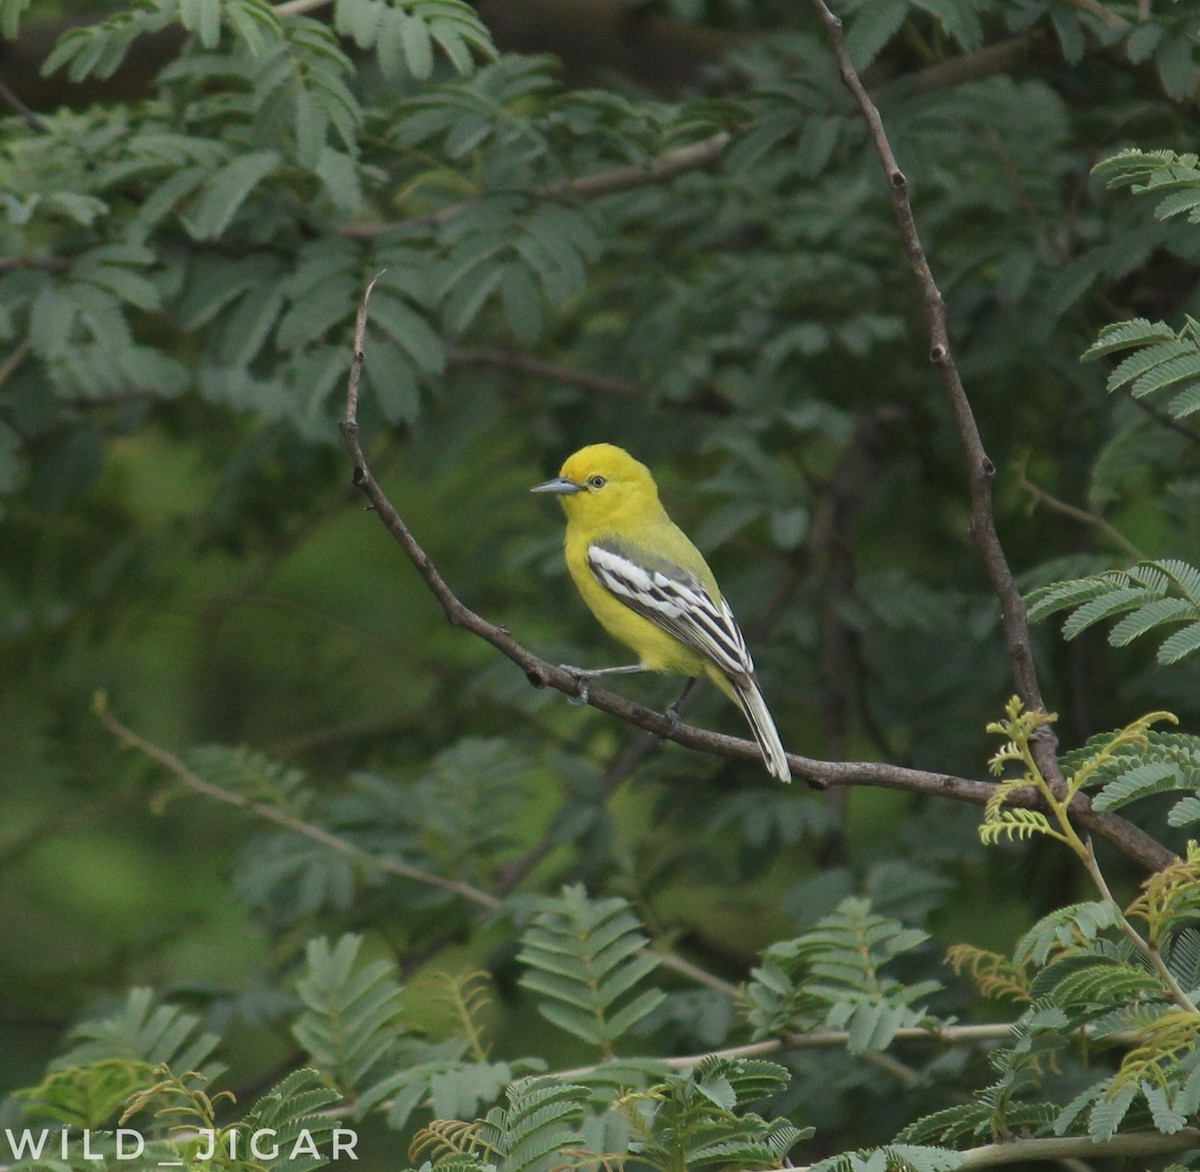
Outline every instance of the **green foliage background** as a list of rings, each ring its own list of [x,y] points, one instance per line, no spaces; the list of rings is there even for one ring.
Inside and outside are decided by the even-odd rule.
[[[38,1117],[106,1125],[139,1092],[147,1121],[165,1104],[231,1119],[323,1120],[331,1086],[363,1116],[364,1167],[552,1167],[567,1153],[625,1153],[631,1167],[775,1167],[880,1146],[887,1167],[952,1167],[950,1149],[1023,1135],[1183,1134],[1199,1110],[1194,1024],[1130,940],[1069,850],[1019,814],[983,848],[978,807],[878,788],[813,793],[772,784],[760,769],[662,744],[528,681],[481,642],[454,628],[355,491],[338,438],[357,305],[374,274],[361,421],[374,472],[460,599],[552,662],[616,662],[561,567],[559,512],[526,492],[587,441],[619,442],[654,468],[672,512],[707,553],[748,635],[786,746],[815,758],[884,761],[979,779],[995,746],[983,732],[1013,691],[994,599],[971,540],[962,449],[942,397],[879,163],[810,7],[668,0],[642,7],[580,6],[540,6],[531,41],[508,14],[451,0],[160,0],[118,5],[0,0],[0,80],[11,93],[0,135],[0,1086],[0,1125]],[[1180,719],[1084,769],[1101,799],[1183,856],[1199,788],[1195,647],[1200,646],[1199,183],[1196,143],[1199,16],[1185,0],[849,0],[836,8],[907,177],[922,239],[948,305],[955,355],[993,461],[999,533],[1036,614],[1072,613],[1034,630],[1043,687],[1076,770],[1107,743],[1088,739],[1162,708]],[[1200,984],[1187,869],[1147,921],[1183,994]],[[933,1045],[920,1030],[1016,1019],[1017,1033]],[[1122,907],[1144,876],[1130,860],[1102,849],[1099,861]],[[741,735],[737,711],[710,693],[687,719]],[[1118,1040],[1087,1067],[1070,1048],[1084,1027]],[[846,1030],[844,1045],[807,1049],[776,1040],[820,1028]],[[661,709],[674,684],[635,678],[621,688]],[[250,811],[198,795],[189,778],[254,804]],[[97,690],[140,750],[92,712]],[[1006,981],[1032,1008],[988,1000]]]

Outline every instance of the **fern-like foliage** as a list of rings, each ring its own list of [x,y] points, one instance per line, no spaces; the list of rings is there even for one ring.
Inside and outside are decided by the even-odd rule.
[[[436,973],[430,978],[435,984],[435,999],[447,1006],[455,1016],[469,1047],[472,1057],[478,1061],[486,1061],[489,1049],[481,1020],[483,1014],[492,1002],[492,983],[490,973],[479,970],[458,974]]]
[[[53,1122],[62,1126],[95,1129],[111,1123],[133,1095],[147,1085],[158,1068],[147,1062],[123,1058],[110,1058],[88,1064],[68,1066],[52,1071],[36,1086],[19,1089],[15,1094],[26,1117],[33,1122]]]
[[[753,1112],[736,1113],[738,1108],[784,1090],[790,1078],[785,1068],[762,1060],[733,1059],[716,1055],[706,1058],[686,1073],[676,1073],[644,1093],[627,1097],[621,1105],[633,1124],[629,1150],[639,1165],[667,1172],[682,1168],[718,1166],[750,1169],[778,1167],[794,1143],[813,1134],[811,1128],[803,1132],[782,1118],[769,1122]]]
[[[952,946],[947,950],[946,959],[956,974],[966,973],[982,995],[991,998],[1002,998],[1018,1001],[1030,1001],[1030,974],[1026,965],[1018,964],[996,952],[961,943]]]
[[[358,1108],[362,1114],[378,1104],[385,1108],[388,1125],[397,1130],[404,1128],[419,1108],[428,1107],[437,1122],[475,1116],[482,1108],[496,1102],[506,1087],[521,1078],[545,1072],[545,1062],[535,1058],[515,1059],[511,1061],[473,1061],[464,1054],[465,1046],[459,1039],[437,1045],[410,1043],[397,1053],[396,1071],[362,1093]]]
[[[326,1078],[343,1093],[354,1094],[375,1082],[387,1068],[386,1061],[401,1035],[401,990],[394,977],[394,966],[386,959],[360,964],[361,936],[345,935],[332,947],[325,937],[310,941],[306,949],[307,967],[295,984],[305,1009],[292,1028],[294,1036]]]
[[[339,1126],[339,1119],[328,1110],[341,1096],[326,1085],[321,1073],[311,1068],[303,1068],[293,1072],[259,1098],[239,1123],[227,1129],[222,1137],[228,1146],[234,1134],[251,1135],[256,1132],[271,1133],[271,1148],[278,1148],[278,1154],[264,1161],[265,1168],[301,1172],[310,1172],[329,1163],[328,1154],[321,1152],[318,1146]]]
[[[1107,377],[1108,391],[1125,389],[1135,398],[1159,395],[1171,417],[1184,418],[1200,409],[1200,323],[1187,315],[1178,331],[1165,323],[1139,318],[1104,326],[1094,344],[1083,355],[1084,362],[1125,353]],[[1151,151],[1127,150],[1100,163],[1092,172],[1105,178],[1109,188],[1128,188],[1134,193],[1159,196],[1153,215],[1162,222],[1184,215],[1191,224],[1200,223],[1200,169],[1196,154],[1180,154],[1167,150]]]
[[[1105,752],[1104,747],[1118,734],[1100,734],[1089,739],[1083,746],[1062,755],[1063,770],[1073,776],[1086,767],[1088,774],[1083,784],[1096,788],[1092,803],[1099,810],[1114,811],[1140,799],[1161,793],[1183,793],[1187,795],[1173,804],[1166,817],[1171,826],[1185,826],[1200,819],[1200,736],[1146,728],[1140,738],[1128,739]]]
[[[925,933],[873,912],[867,900],[850,896],[802,937],[772,945],[763,953],[763,963],[754,969],[746,991],[747,1015],[758,1039],[818,1026],[849,1031],[848,1048],[854,1053],[887,1048],[898,1029],[934,1023],[921,1003],[941,986],[931,979],[907,985],[881,970],[888,962],[926,942]]]
[[[337,0],[334,9],[334,23],[338,33],[352,38],[360,49],[374,48],[384,76],[391,80],[407,74],[420,80],[426,79],[434,72],[436,50],[440,50],[459,74],[470,74],[475,66],[474,53],[492,59],[497,52],[486,26],[472,7],[462,0]]]
[[[1200,845],[1193,841],[1188,846],[1185,857],[1154,873],[1143,883],[1141,895],[1125,910],[1128,916],[1144,920],[1147,927],[1147,937],[1153,947],[1166,951],[1177,928],[1200,918]]]
[[[562,1165],[566,1153],[583,1147],[582,1127],[585,1108],[591,1093],[585,1088],[547,1076],[524,1079],[511,1085],[506,1091],[507,1107],[494,1107],[469,1134],[468,1148],[457,1158],[482,1156],[498,1172],[538,1172]]]
[[[1018,943],[1014,953],[1014,963],[1021,964],[1030,961],[1039,967],[1043,966],[1051,956],[1089,946],[1106,930],[1118,927],[1121,920],[1120,908],[1112,901],[1084,901],[1057,909],[1045,916],[1029,929]]]
[[[598,1047],[605,1058],[613,1055],[613,1042],[660,1005],[665,995],[658,989],[645,990],[630,999],[627,995],[657,967],[658,960],[648,949],[648,941],[627,902],[619,897],[591,901],[581,885],[564,888],[560,897],[541,901],[541,910],[522,936],[519,960],[529,967],[519,983],[540,995],[539,1012],[558,1027]]]
[[[901,1142],[897,1142],[879,1148],[840,1154],[812,1165],[810,1172],[948,1172],[962,1164],[962,1154],[945,1148]]]
[[[1032,752],[1031,744],[1038,731],[1057,720],[1056,714],[1024,709],[1019,697],[1014,696],[1006,703],[1005,720],[988,723],[986,731],[1009,738],[988,762],[993,775],[1000,777],[1013,765],[1020,771],[999,781],[985,806],[984,815],[979,828],[980,840],[990,845],[1002,838],[1027,839],[1038,833],[1066,843],[1070,835],[1060,823],[1057,828],[1046,815],[1039,811],[1005,805],[1016,791],[1031,787],[1052,798]]]
[[[262,753],[238,746],[209,745],[192,748],[182,756],[185,765],[203,780],[259,804],[302,818],[310,808],[313,792],[303,771],[277,762]]]
[[[1083,354],[1083,361],[1090,361],[1129,351],[1111,370],[1105,383],[1109,392],[1125,389],[1136,399],[1160,395],[1168,414],[1180,420],[1200,409],[1200,323],[1188,315],[1178,332],[1164,323],[1137,318],[1103,327],[1095,343]],[[1194,197],[1200,202],[1200,192]]]
[[[152,991],[146,988],[135,988],[129,993],[123,1006],[110,1016],[80,1023],[69,1032],[73,1045],[52,1063],[51,1070],[88,1065],[114,1058],[130,1059],[154,1067],[165,1066],[175,1070],[196,1071],[211,1079],[225,1068],[210,1059],[220,1041],[217,1036],[202,1030],[200,1019],[169,1005],[160,1004]]]
[[[1037,622],[1059,611],[1070,610],[1061,632],[1068,641],[1100,621],[1122,616],[1109,632],[1108,640],[1112,646],[1125,646],[1142,635],[1183,624],[1163,640],[1156,655],[1161,664],[1174,664],[1200,648],[1200,569],[1178,560],[1146,561],[1122,570],[1114,570],[1087,577],[1057,582],[1035,590],[1027,598],[1030,620]]]

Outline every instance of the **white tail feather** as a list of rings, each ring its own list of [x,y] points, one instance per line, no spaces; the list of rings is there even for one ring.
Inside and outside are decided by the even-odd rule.
[[[785,782],[791,782],[791,772],[782,743],[772,717],[754,679],[750,679],[744,684],[737,680],[731,680],[739,702],[762,753],[768,772],[774,777]]]

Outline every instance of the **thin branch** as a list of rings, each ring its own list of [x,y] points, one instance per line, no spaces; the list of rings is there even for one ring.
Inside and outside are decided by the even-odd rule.
[[[1184,1128],[1172,1134],[1157,1132],[1132,1132],[1118,1134],[1103,1142],[1094,1141],[1088,1136],[1074,1136],[1015,1139],[966,1150],[955,1167],[956,1172],[964,1172],[1013,1164],[1031,1164],[1044,1161],[1076,1157],[1115,1159],[1163,1154],[1196,1149],[1200,1144],[1200,1129]]]
[[[32,340],[25,337],[15,348],[0,364],[0,389],[4,385],[32,350]]]
[[[624,192],[667,181],[685,173],[707,166],[721,156],[733,139],[730,131],[720,131],[706,139],[667,151],[654,158],[647,167],[631,166],[620,167],[589,176],[559,181],[539,188],[538,194],[544,197],[569,196],[582,199],[590,199]]]
[[[1130,388],[1127,386],[1122,388],[1123,395],[1140,410],[1161,425],[1183,436],[1193,443],[1200,443],[1200,432],[1172,416],[1144,397],[1135,397]]]
[[[556,382],[599,395],[621,398],[635,398],[643,395],[643,389],[636,383],[590,372],[582,371],[543,360],[535,356],[505,349],[487,348],[448,347],[446,351],[447,360],[451,366],[467,368],[478,367],[494,367]]]
[[[49,257],[14,256],[10,257],[0,257],[0,272],[29,268],[36,269],[44,269],[55,272],[67,272],[71,267],[71,262],[61,257]]]
[[[1196,1006],[1167,966],[1160,950],[1141,936],[1114,898],[1096,858],[1093,845],[1089,838],[1086,844],[1083,860],[1091,878],[1105,901],[1113,905],[1119,914],[1121,928],[1128,940],[1151,965],[1167,988],[1176,1004],[1192,1015],[1198,1014]]]
[[[1040,503],[1055,512],[1095,528],[1132,558],[1139,561],[1144,559],[1145,554],[1113,526],[1105,518],[1072,505],[1056,497],[1028,479],[1025,460],[1016,467],[1017,486],[1028,493],[1036,504]]]
[[[390,858],[375,856],[336,834],[292,816],[284,811],[206,781],[187,766],[180,758],[135,733],[111,714],[103,694],[99,693],[94,704],[96,715],[119,740],[162,765],[191,791],[209,798],[235,806],[356,861],[363,866],[456,894],[482,907],[494,909],[501,905],[502,900],[463,881],[448,879]]]
[[[734,998],[738,996],[739,990],[737,986],[710,973],[675,953],[656,947],[654,951],[662,966],[694,982]]]
[[[539,186],[530,193],[531,198],[568,198],[588,200],[667,182],[682,174],[708,166],[724,152],[734,136],[731,131],[721,131],[703,140],[664,152],[653,158],[646,167],[624,166],[586,176],[561,180]],[[476,203],[481,196],[477,195],[434,211],[385,223],[345,225],[340,231],[343,236],[356,239],[375,239],[402,226],[439,227],[466,208]]]
[[[967,457],[971,504],[971,535],[979,547],[1001,609],[1002,623],[1015,685],[1026,709],[1046,711],[1037,677],[1024,604],[995,528],[991,483],[997,469],[988,456],[951,351],[945,305],[921,243],[908,194],[907,180],[897,163],[880,116],[851,61],[840,20],[823,0],[813,0],[814,7],[826,28],[842,79],[858,106],[884,170],[906,256],[921,289],[925,319],[930,339],[930,358],[938,367],[945,393]],[[1065,785],[1055,751],[1057,739],[1049,728],[1036,747],[1043,774],[1057,789]]]
[[[747,1059],[767,1057],[800,1050],[845,1048],[850,1040],[849,1031],[819,1028],[810,1031],[790,1033],[782,1037],[701,1053],[660,1059],[664,1067],[681,1072],[691,1070],[707,1058]],[[1005,1039],[1011,1037],[1011,1026],[1008,1022],[947,1026],[940,1029],[926,1029],[918,1027],[905,1027],[897,1030],[893,1038],[898,1042],[920,1042],[950,1046]],[[605,1064],[601,1063],[555,1072],[555,1077],[568,1080],[589,1075],[603,1068]]]
[[[378,856],[317,825],[293,816],[278,808],[206,781],[175,755],[134,732],[111,713],[104,693],[98,693],[92,706],[100,721],[125,745],[135,749],[164,767],[192,792],[239,808],[275,825],[352,859],[366,869],[372,869],[452,893],[491,911],[501,907],[504,899],[462,881],[446,878],[385,856]],[[665,948],[655,948],[661,966],[689,980],[734,997],[738,991],[736,986],[709,973]]]
[[[38,133],[44,133],[48,131],[48,126],[4,81],[0,79],[0,100],[9,105],[32,130]]]

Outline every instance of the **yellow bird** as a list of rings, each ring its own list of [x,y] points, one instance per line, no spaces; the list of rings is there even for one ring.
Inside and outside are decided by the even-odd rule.
[[[706,676],[742,708],[771,775],[783,781],[792,780],[786,754],[755,677],[753,662],[735,619],[701,553],[664,510],[650,470],[619,447],[604,443],[584,447],[567,459],[558,478],[536,486],[531,491],[558,494],[567,517],[565,552],[568,569],[585,603],[606,630],[637,653],[638,664],[591,670],[562,666],[580,680],[585,700],[587,680],[598,676],[648,671],[688,675],[687,692],[699,676]],[[670,712],[676,717],[678,700]]]

